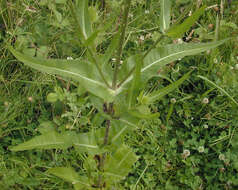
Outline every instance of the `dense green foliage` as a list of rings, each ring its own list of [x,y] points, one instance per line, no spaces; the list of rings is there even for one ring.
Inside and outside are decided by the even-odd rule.
[[[208,8],[199,5],[199,1],[192,3],[186,0],[171,0],[172,23],[176,24],[168,30],[168,37],[162,39],[144,62],[144,67],[140,67],[141,56],[134,56],[126,62],[125,58],[148,50],[169,27],[170,15],[163,6],[166,1],[149,0],[151,1],[132,0],[132,3],[123,54],[123,63],[136,64],[134,75],[124,86],[131,84],[128,88],[128,106],[132,107],[137,104],[136,109],[131,109],[128,113],[136,118],[143,118],[133,131],[124,134],[125,126],[116,119],[112,120],[113,129],[109,138],[110,142],[115,142],[113,146],[99,147],[104,131],[105,122],[101,111],[102,107],[97,98],[90,96],[88,92],[105,99],[115,100],[110,94],[119,94],[122,90],[112,93],[107,91],[102,79],[96,73],[95,69],[84,65],[92,61],[85,46],[96,46],[96,51],[101,55],[100,60],[114,64],[114,51],[118,38],[116,34],[121,21],[117,18],[121,11],[121,1],[106,1],[105,6],[94,0],[90,1],[88,16],[93,23],[94,33],[82,20],[78,20],[79,28],[72,15],[72,7],[65,0],[45,1],[6,1],[1,1],[0,34],[1,47],[0,72],[0,154],[1,158],[0,171],[0,188],[4,190],[13,189],[74,189],[79,189],[88,184],[87,178],[81,177],[87,169],[89,175],[97,177],[97,166],[92,153],[99,154],[104,150],[114,151],[114,157],[109,157],[104,168],[106,177],[113,181],[115,177],[123,180],[114,188],[119,189],[194,189],[238,189],[237,164],[238,153],[237,116],[237,90],[238,56],[237,52],[238,4],[234,1],[212,7],[217,1],[208,0],[203,2]],[[49,69],[56,65],[62,67],[64,71],[74,71],[79,75],[84,74],[96,80],[100,79],[100,87],[89,82],[84,87],[77,82],[85,83],[84,78],[76,78]],[[192,57],[182,57],[205,51],[224,42],[212,42],[208,48],[205,42],[221,40],[229,37],[233,38],[217,48]],[[48,66],[48,73],[61,75],[49,75],[30,69],[15,59],[11,53],[25,64],[42,71]],[[164,61],[162,59],[174,52],[180,53],[181,49],[186,52]],[[158,59],[158,52],[163,52],[159,66],[149,64]],[[119,80],[123,79],[123,72],[128,73],[131,68],[124,68],[118,76]],[[124,107],[115,107],[117,116],[124,112]],[[118,137],[122,132],[126,143],[122,145]],[[34,150],[19,152],[12,151],[27,150],[40,147],[47,150]],[[205,43],[186,46],[186,42],[201,42]],[[188,16],[189,11],[195,12],[195,20]],[[45,58],[56,58],[61,60],[45,62]],[[38,62],[46,67],[32,66],[32,62]],[[64,80],[61,76],[75,79],[74,81]],[[47,141],[52,142],[56,142],[49,147]],[[15,47],[9,51],[9,44]],[[110,81],[114,80],[109,76],[105,76]],[[26,141],[30,144],[18,145]],[[146,88],[141,91],[142,83]],[[187,54],[186,50],[195,51]],[[110,72],[106,66],[104,71]],[[62,147],[57,146],[63,141]],[[129,118],[123,116],[123,121]],[[131,171],[129,168],[135,162]],[[129,167],[119,167],[121,164]],[[45,142],[44,146],[38,142]],[[93,138],[96,133],[97,139]],[[142,82],[149,80],[146,84]]]

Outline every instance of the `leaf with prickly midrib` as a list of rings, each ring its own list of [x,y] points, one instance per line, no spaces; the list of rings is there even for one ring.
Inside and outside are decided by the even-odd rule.
[[[144,64],[142,69],[141,70],[141,76],[143,80],[143,82],[147,82],[146,81],[154,76],[157,76],[157,71],[161,68],[170,63],[174,61],[190,55],[195,55],[199,53],[203,52],[216,47],[222,44],[228,40],[220,40],[222,41],[207,43],[191,43],[175,44],[171,44],[153,49],[147,56],[144,61]],[[129,77],[117,92],[117,94],[123,91],[124,87],[125,87],[132,81],[132,77]]]
[[[15,50],[11,47],[9,45],[9,49],[18,60],[22,62],[26,65],[30,67],[46,73],[59,75],[63,77],[69,78],[79,82],[86,89],[93,94],[100,97],[101,98],[107,100],[112,100],[114,92],[105,85],[101,79],[98,72],[93,64],[89,62],[77,60],[72,60],[50,59],[41,59],[28,56],[21,53]]]
[[[51,149],[55,148],[60,149],[64,149],[69,147],[72,146],[71,138],[72,134],[71,133],[67,133],[59,134],[59,133],[55,131],[51,131],[47,133],[36,137],[28,141],[11,148],[11,151],[19,151],[35,149]]]

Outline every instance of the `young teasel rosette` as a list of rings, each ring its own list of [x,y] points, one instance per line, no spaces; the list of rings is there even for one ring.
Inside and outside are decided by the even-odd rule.
[[[80,134],[73,131],[67,131],[59,133],[54,127],[53,122],[48,122],[42,125],[39,129],[40,135],[26,142],[11,148],[12,151],[20,151],[34,149],[66,149],[73,146],[77,152],[87,154],[87,164],[84,165],[84,171],[79,175],[72,167],[60,167],[48,169],[48,173],[55,175],[73,184],[76,190],[97,188],[100,189],[112,189],[121,180],[127,176],[135,162],[138,158],[130,147],[125,144],[123,138],[126,133],[137,128],[140,120],[158,117],[158,113],[152,113],[149,106],[175,89],[187,79],[192,71],[189,72],[178,80],[164,88],[157,90],[145,95],[143,89],[149,79],[157,75],[157,71],[173,61],[181,59],[186,56],[194,55],[211,49],[223,44],[226,40],[204,43],[193,43],[171,44],[159,46],[159,42],[165,38],[170,38],[174,39],[181,38],[187,30],[189,30],[205,11],[205,6],[197,10],[182,23],[177,23],[170,28],[170,16],[171,2],[168,0],[160,0],[161,8],[160,22],[161,34],[157,41],[145,52],[139,52],[135,55],[128,57],[121,66],[120,63],[124,46],[128,21],[128,16],[131,4],[131,0],[123,0],[122,7],[124,11],[122,18],[121,25],[104,54],[99,54],[96,49],[96,40],[100,31],[93,29],[89,14],[89,5],[88,0],[79,0],[77,1],[69,1],[68,5],[70,8],[79,40],[79,44],[87,49],[87,59],[46,59],[25,55],[11,46],[8,47],[12,54],[21,62],[30,67],[39,71],[63,77],[66,80],[72,80],[77,82],[86,89],[89,95],[89,99],[100,114],[105,120],[104,125],[99,129]],[[116,63],[112,66],[109,62],[116,51]]]

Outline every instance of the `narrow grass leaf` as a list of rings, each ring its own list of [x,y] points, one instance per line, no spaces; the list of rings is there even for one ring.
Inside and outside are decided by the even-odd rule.
[[[207,78],[203,76],[199,75],[198,76],[198,77],[204,80],[210,84],[215,87],[221,92],[227,96],[230,100],[238,106],[238,102],[228,93],[222,88],[218,86],[218,85],[211,81]]]
[[[162,89],[158,90],[155,91],[148,95],[148,102],[150,103],[154,103],[154,102],[159,100],[177,88],[187,79],[188,79],[192,71],[189,72],[185,74],[185,75],[175,82],[169,85]]]

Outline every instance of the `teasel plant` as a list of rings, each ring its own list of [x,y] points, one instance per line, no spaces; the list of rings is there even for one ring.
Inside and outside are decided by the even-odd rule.
[[[64,79],[70,81],[83,87],[88,93],[88,97],[92,104],[100,115],[104,120],[103,124],[97,129],[92,128],[89,132],[81,133],[71,130],[58,132],[48,121],[45,128],[43,123],[39,129],[41,135],[34,137],[30,140],[16,146],[10,148],[11,151],[22,151],[34,149],[63,149],[74,148],[78,153],[87,155],[82,171],[78,172],[74,167],[60,167],[50,168],[47,172],[60,178],[72,184],[76,190],[97,189],[112,189],[116,188],[120,181],[127,177],[138,158],[133,149],[126,145],[124,139],[125,135],[140,127],[140,121],[145,120],[150,120],[159,116],[159,113],[155,113],[151,110],[151,106],[168,94],[179,87],[184,81],[188,79],[193,70],[187,73],[178,80],[170,84],[164,88],[145,93],[145,87],[148,81],[157,75],[157,71],[170,63],[181,59],[186,56],[195,55],[217,47],[223,44],[227,39],[203,43],[174,43],[161,46],[160,42],[166,38],[175,39],[182,38],[185,32],[189,30],[206,10],[206,6],[199,8],[189,17],[180,19],[171,26],[171,0],[160,0],[160,30],[158,39],[144,52],[138,52],[134,55],[125,58],[123,53],[124,49],[130,10],[132,0],[124,0],[121,4],[123,12],[120,23],[116,33],[113,37],[109,45],[104,53],[98,52],[96,40],[101,31],[94,29],[89,14],[90,5],[88,0],[80,0],[66,2],[70,8],[74,22],[75,29],[78,39],[76,39],[81,47],[86,48],[86,56],[79,59],[57,59],[34,57],[24,54],[11,44],[7,47],[13,55],[27,66],[39,71],[59,76]],[[114,55],[116,55],[116,60],[112,65],[111,60]]]

